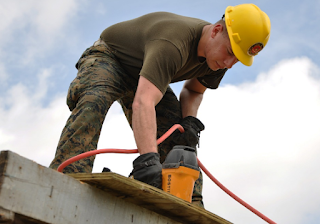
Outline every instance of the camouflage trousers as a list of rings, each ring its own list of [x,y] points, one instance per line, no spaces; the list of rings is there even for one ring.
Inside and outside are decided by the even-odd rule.
[[[136,79],[126,73],[121,66],[108,46],[101,44],[89,48],[83,53],[76,66],[78,70],[77,76],[70,85],[67,97],[67,104],[71,113],[62,132],[56,151],[55,157],[49,167],[56,170],[60,164],[66,160],[79,154],[92,150],[96,150],[103,122],[108,111],[115,100],[119,102],[130,125],[132,128],[132,105],[138,82]],[[182,117],[180,103],[171,88],[169,86],[162,99],[156,107],[157,129],[157,138],[161,137],[173,124],[180,123]],[[91,173],[95,157],[96,156],[92,156],[73,163],[63,169],[63,173],[79,173],[77,172]],[[192,200],[194,204],[202,207],[202,174],[200,174],[200,178],[196,181]],[[161,163],[165,160],[166,156],[173,147],[169,137],[158,146]]]

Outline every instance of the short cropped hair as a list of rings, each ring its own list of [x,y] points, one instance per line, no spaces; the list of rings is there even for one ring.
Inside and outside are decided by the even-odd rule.
[[[215,23],[215,25],[218,24],[222,25],[223,29],[223,35],[229,36],[228,35],[226,24],[223,16],[222,19],[221,19]]]

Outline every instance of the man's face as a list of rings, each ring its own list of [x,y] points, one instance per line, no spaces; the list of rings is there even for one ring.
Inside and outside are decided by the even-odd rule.
[[[215,25],[212,31],[211,36],[207,43],[205,47],[205,55],[206,61],[208,65],[211,69],[215,71],[219,69],[223,69],[226,68],[230,69],[234,64],[238,62],[238,61],[234,54],[233,53],[229,39],[227,33],[224,34],[222,31],[223,27],[220,25]]]

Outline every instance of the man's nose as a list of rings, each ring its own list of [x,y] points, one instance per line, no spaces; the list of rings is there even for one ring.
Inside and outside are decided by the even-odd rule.
[[[231,56],[227,58],[224,63],[225,63],[227,69],[228,67],[228,69],[232,68],[232,66],[238,62],[238,60],[235,56]]]

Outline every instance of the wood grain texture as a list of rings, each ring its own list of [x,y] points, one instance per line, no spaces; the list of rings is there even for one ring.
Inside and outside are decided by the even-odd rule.
[[[0,223],[28,224],[35,223],[42,224],[46,223],[61,224],[122,224],[176,224],[181,223],[142,207],[126,201],[110,192],[107,192],[85,183],[77,180],[72,177],[42,166],[17,154],[10,151],[1,151],[0,158]]]
[[[206,210],[193,205],[186,201],[165,192],[159,189],[136,180],[131,179],[112,172],[106,173],[94,173],[90,174],[82,173],[69,175],[85,183],[87,183],[126,201],[140,206],[180,222],[194,224],[230,224],[230,222]]]

